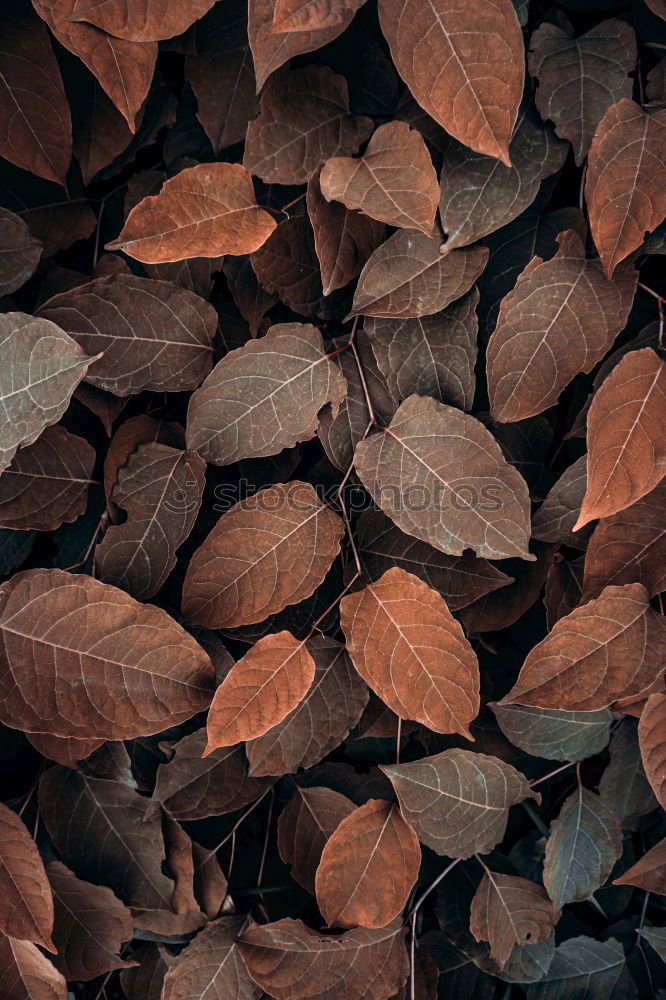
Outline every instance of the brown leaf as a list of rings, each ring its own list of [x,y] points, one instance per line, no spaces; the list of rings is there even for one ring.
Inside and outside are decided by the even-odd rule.
[[[19,450],[10,465],[0,477],[0,524],[4,527],[25,530],[55,531],[63,522],[74,522],[86,509],[88,488],[92,476],[96,453],[86,440],[69,433],[63,426],[55,425],[46,428],[33,444]]]
[[[476,0],[463,8],[452,7],[443,0],[436,0],[425,7],[417,0],[379,0],[379,16],[382,30],[388,42],[396,68],[418,102],[449,134],[478,152],[499,158],[509,166],[509,143],[516,119],[523,88],[524,62],[523,38],[511,0]],[[492,66],[488,65],[492,50]]]
[[[147,264],[143,266],[150,277],[164,280],[194,293],[204,299],[210,298],[215,280],[215,275],[219,273],[226,258],[222,257],[205,258],[197,257],[180,261],[157,264]]]
[[[53,322],[18,312],[8,312],[0,316],[0,344],[3,356],[3,364],[0,370],[0,399],[2,403],[0,421],[0,473],[9,466],[18,448],[35,442],[46,427],[57,422],[66,409],[74,389],[84,376],[88,368],[98,358],[86,355],[81,347]]]
[[[365,319],[364,324],[380,369],[394,398],[401,401],[414,394],[429,396],[466,410],[472,407],[476,381],[474,371],[477,355],[478,318],[475,311],[480,297],[475,288],[461,299],[434,315],[410,319]]]
[[[257,90],[261,89],[270,75],[287,61],[301,54],[315,50],[329,43],[344,31],[354,16],[354,9],[347,9],[339,23],[328,28],[284,33],[273,33],[272,28],[275,11],[275,0],[249,0],[248,7],[249,18],[248,25],[249,39],[253,57],[257,86]]]
[[[118,479],[119,472],[127,462],[131,454],[143,444],[157,442],[179,448],[183,448],[185,444],[183,428],[178,423],[154,419],[146,414],[140,414],[125,420],[112,437],[105,459],[103,477],[108,510],[113,521],[119,520],[117,510],[111,500],[113,490]]]
[[[664,895],[666,891],[666,838],[655,845],[638,861],[613,882],[614,885],[633,885],[646,891]]]
[[[534,561],[530,562],[515,559],[504,568],[512,574],[509,582],[505,585],[485,594],[472,603],[461,609],[459,616],[467,633],[471,633],[502,630],[509,627],[519,620],[525,612],[533,606],[538,599],[548,575],[556,551],[555,546],[537,542],[530,542]]]
[[[278,301],[278,296],[266,292],[259,284],[249,256],[226,256],[223,263],[223,272],[227,280],[232,297],[239,311],[248,324],[252,338],[258,336],[260,326],[265,314]]]
[[[214,751],[203,760],[207,739],[206,729],[202,728],[184,737],[175,745],[173,759],[160,765],[158,769],[153,799],[161,803],[169,814],[181,821],[189,821],[232,812],[254,801],[272,785],[273,779],[249,777],[245,754],[241,746],[225,747]]]
[[[356,117],[350,113],[347,80],[327,67],[312,66],[276,75],[263,90],[260,101],[260,115],[248,124],[243,162],[249,172],[262,178],[266,183],[291,184],[306,183],[322,163],[331,156],[356,152],[372,131],[372,121],[365,117]]]
[[[22,211],[21,216],[27,224],[34,237],[40,240],[44,247],[43,256],[47,258],[53,256],[59,249],[67,249],[78,240],[88,238],[95,229],[97,222],[96,216],[85,200],[74,202],[64,202],[40,206]]]
[[[278,1000],[337,1000],[343,996],[346,1000],[384,1000],[397,992],[406,980],[410,968],[404,944],[405,930],[398,921],[382,929],[357,928],[336,936],[324,936],[296,920],[284,919],[267,925],[253,925],[239,938],[238,947],[252,978]]]
[[[158,194],[146,197],[131,210],[119,238],[105,247],[109,250],[121,250],[143,263],[154,264],[180,260],[191,257],[218,257],[225,254],[245,254],[258,249],[275,228],[275,222],[269,214],[257,205],[250,176],[240,164],[220,163],[204,163],[185,169],[165,182]]]
[[[662,168],[666,155],[666,111],[646,112],[631,100],[623,99],[608,108],[596,131],[590,150],[585,181],[585,200],[588,208],[591,232],[606,274],[610,277],[618,264],[642,244],[645,233],[653,231],[666,215],[666,193],[662,180]]]
[[[0,927],[2,935],[10,933],[23,941],[31,941],[52,952],[58,950],[52,939],[54,912],[52,893],[38,849],[20,817],[5,805],[0,804],[0,889],[2,896],[0,903]]]
[[[641,584],[629,584],[622,587],[606,587],[598,598],[575,610],[557,622],[550,633],[530,651],[514,687],[499,704],[520,704],[573,711],[595,711],[608,707],[615,701],[641,692],[652,683],[662,668],[665,649],[666,633],[662,619],[649,607],[647,591]]]
[[[208,717],[208,742],[204,756],[219,748],[259,737],[282,721],[301,701],[312,684],[315,672],[315,663],[304,642],[296,639],[287,631],[264,636],[236,663],[215,693]]]
[[[87,186],[99,174],[115,162],[132,143],[133,135],[128,123],[98,84],[94,81],[83,96],[82,109],[74,134],[74,151],[80,166],[84,182]],[[139,111],[138,124],[142,123],[145,107]],[[122,260],[111,255],[104,254],[107,259]]]
[[[0,206],[0,295],[8,295],[20,288],[31,276],[37,268],[43,249],[41,242],[33,237],[28,227],[21,217]]]
[[[54,942],[58,951],[53,963],[68,980],[88,981],[113,970],[132,967],[137,962],[124,960],[117,955],[123,945],[133,937],[132,914],[109,889],[80,880],[60,862],[55,861],[48,865],[47,873],[54,895],[55,913]]]
[[[505,460],[499,446],[490,433],[477,419],[427,397],[412,396],[400,406],[388,428],[360,443],[356,448],[355,467],[361,480],[372,496],[401,529],[449,555],[462,555],[465,548],[472,548],[478,556],[496,559],[515,555],[528,560],[535,559],[527,551],[530,507],[527,486],[520,476]]]
[[[318,413],[327,402],[336,410],[346,393],[344,379],[326,355],[321,334],[314,326],[295,323],[274,325],[264,338],[253,340],[226,355],[191,398],[188,413],[187,437],[188,447],[199,452],[206,461],[218,465],[228,465],[241,459],[268,456],[316,435]]]
[[[531,35],[528,57],[529,73],[540,81],[534,99],[543,118],[553,121],[557,134],[572,143],[576,163],[580,165],[587,154],[599,123],[607,109],[621,99],[632,97],[632,82],[628,75],[634,68],[636,60],[636,39],[633,29],[621,19],[609,18],[575,38],[570,24],[563,19],[562,25],[544,22]]]
[[[455,611],[465,607],[489,592],[511,583],[511,579],[486,560],[464,555],[458,557],[446,556],[430,545],[402,532],[393,522],[380,511],[369,507],[361,516],[354,527],[359,555],[370,580],[375,581],[394,565],[411,573],[442,594],[449,609]]]
[[[168,0],[74,0],[70,17],[73,22],[82,21],[93,24],[109,34],[135,41],[149,41],[171,38],[182,33],[195,21],[202,16],[212,7],[215,0],[180,0],[176,6]]]
[[[293,796],[281,813],[278,822],[278,849],[283,862],[291,866],[290,875],[300,885],[313,895],[315,894],[315,876],[325,844],[341,822],[355,811],[354,803],[340,793],[325,787],[302,788],[297,785]]]
[[[488,250],[482,246],[460,249],[449,254],[442,253],[441,240],[406,230],[398,230],[372,254],[361,272],[350,315],[366,315],[393,318],[412,318],[430,315],[440,311],[467,292],[482,272],[488,259]]]
[[[127,404],[128,400],[118,397],[85,383],[79,383],[73,394],[75,399],[97,416],[103,425],[108,437],[111,437],[113,425]]]
[[[654,489],[666,473],[666,451],[664,447],[662,429],[666,422],[666,372],[663,360],[651,347],[625,355],[597,390],[589,410],[587,422],[588,456],[588,485],[575,530],[596,518],[610,516],[632,505]]]
[[[0,989],[3,1000],[67,1000],[68,992],[65,980],[48,959],[31,943],[0,935]]]
[[[585,558],[583,601],[597,596],[605,586],[639,582],[645,586],[651,597],[666,590],[666,568],[664,564],[664,539],[663,514],[666,507],[666,485],[663,481],[656,488],[629,507],[599,521],[590,539]]]
[[[161,995],[164,976],[174,960],[169,951],[154,944],[144,944],[132,953],[139,963],[138,967],[124,970],[120,972],[120,984],[128,1000],[161,1000]]]
[[[520,112],[509,147],[511,167],[496,159],[476,153],[452,139],[444,151],[441,178],[440,216],[443,229],[448,235],[446,250],[470,244],[509,223],[531,204],[539,189],[540,182],[554,173],[563,165],[567,151],[566,144],[558,140],[527,102]]]
[[[121,274],[116,276],[98,278],[69,292],[54,296],[40,308],[39,315],[57,324],[75,339],[85,351],[102,355],[86,375],[87,382],[121,397],[146,389],[157,391],[180,391],[195,389],[212,369],[212,341],[217,328],[217,313],[213,307],[192,293],[167,282]]]
[[[496,328],[489,341],[487,353],[487,372],[492,418],[500,422],[517,421],[539,413],[556,403],[561,392],[579,372],[588,372],[601,360],[624,325],[631,307],[637,279],[634,269],[628,264],[614,282],[607,280],[598,260],[586,260],[584,246],[576,231],[569,230],[558,236],[559,249],[554,258],[544,262],[537,256],[525,267],[514,288],[502,301]]]
[[[564,544],[577,548],[584,548],[588,532],[574,532],[573,527],[579,515],[581,505],[587,486],[587,456],[583,455],[567,468],[554,485],[533,517],[532,526],[532,534],[535,539],[550,543]]]
[[[514,947],[536,944],[549,938],[560,914],[555,909],[544,888],[533,881],[486,870],[473,898],[470,916],[470,931],[478,941],[489,941],[491,948],[491,956],[503,968]]]
[[[274,17],[271,32],[296,32],[315,31],[333,27],[341,24],[343,20],[352,15],[364,4],[366,0],[276,0]]]
[[[362,156],[355,158],[339,156],[327,159],[321,171],[319,181],[322,194],[329,201],[341,202],[350,210],[358,209],[366,215],[392,226],[419,230],[429,237],[435,234],[435,215],[439,198],[437,178],[428,149],[421,135],[402,122],[394,121],[380,126],[373,134]]]
[[[478,661],[461,628],[451,614],[441,595],[415,576],[397,567],[387,571],[379,581],[343,598],[340,607],[341,623],[352,659],[359,673],[385,704],[401,718],[420,722],[436,732],[447,733],[457,732],[470,739],[469,725],[479,713],[479,684]]]
[[[12,16],[0,17],[0,154],[12,163],[38,176],[66,187],[66,178],[72,154],[71,121],[69,107],[56,58],[51,46],[49,33],[44,23],[33,15]]]
[[[79,761],[87,758],[104,744],[104,740],[81,740],[70,737],[58,737],[40,733],[25,733],[26,739],[34,746],[37,751],[47,758],[68,767],[76,769]]]
[[[380,799],[371,799],[342,821],[325,844],[316,875],[316,892],[318,905],[329,926],[348,928],[358,926],[374,928],[386,927],[400,913],[417,878],[421,859],[421,849],[415,833],[406,823],[395,805]]]
[[[320,501],[314,488],[308,483],[294,481],[287,484],[271,487],[237,503],[219,518],[212,531],[192,556],[183,587],[183,612],[189,622],[209,628],[231,628],[258,622],[310,596],[323,580],[338,554],[345,527],[340,517]]]
[[[385,237],[385,225],[358,212],[351,211],[338,202],[328,202],[320,190],[318,174],[313,174],[309,181],[306,195],[307,209],[313,231],[316,254],[319,262],[323,295],[329,295],[332,291],[343,287],[359,274],[371,254],[381,243]]]
[[[154,443],[140,446],[121,470],[112,494],[113,503],[127,511],[128,519],[123,524],[111,526],[95,551],[95,566],[97,578],[120,588],[139,600],[147,600],[157,593],[176,564],[176,551],[191,532],[199,510],[205,482],[205,464],[196,453],[179,451],[166,445]]]
[[[240,956],[236,940],[246,921],[246,917],[240,915],[221,918],[209,924],[179,955],[175,963],[165,975],[161,1000],[193,1000],[194,996],[214,1000],[258,1000],[262,992],[251,980],[245,965]]]
[[[0,717],[9,726],[60,736],[118,739],[151,734],[186,720],[208,706],[214,669],[205,651],[160,608],[140,604],[121,591],[88,576],[71,575],[60,570],[34,569],[17,574],[0,589],[0,613],[2,692]],[[72,628],[73,619],[80,623],[80,629]]]
[[[403,815],[414,829],[420,841],[437,853],[448,857],[466,859],[477,853],[487,853],[503,839],[510,806],[529,798],[540,800],[538,794],[532,791],[526,777],[510,765],[494,757],[461,749],[452,749],[416,762],[399,765],[384,765],[381,769],[390,779],[398,797]]]
[[[247,4],[237,1],[215,5],[196,27],[196,54],[188,56],[185,63],[185,74],[192,87],[198,102],[197,115],[207,134],[216,153],[237,142],[244,140],[248,123],[259,112],[259,104],[255,96],[255,80],[247,33]]]
[[[32,0],[34,8],[63,46],[80,58],[97,80],[126,121],[131,132],[135,131],[135,119],[147,95],[153,75],[157,54],[157,43],[116,38],[87,23],[70,21],[77,0]]]
[[[642,712],[638,726],[638,734],[642,759],[646,775],[662,808],[666,808],[666,694],[658,693],[650,695]]]

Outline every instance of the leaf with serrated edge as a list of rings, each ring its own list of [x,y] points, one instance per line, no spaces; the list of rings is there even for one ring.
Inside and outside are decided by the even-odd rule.
[[[209,706],[214,668],[205,652],[164,610],[139,603],[123,592],[88,576],[72,575],[57,569],[33,569],[17,574],[0,589],[0,673],[2,677],[1,720],[12,727],[64,737],[119,739],[151,734],[184,721]],[[80,623],[80,629],[71,628],[74,619]]]
[[[478,941],[489,941],[491,948],[491,956],[502,967],[506,964],[514,947],[537,943],[549,937],[559,917],[559,912],[554,908],[543,887],[529,880],[486,870],[473,898],[470,916],[470,931]]]
[[[477,657],[441,595],[415,576],[397,567],[387,571],[378,581],[342,599],[340,607],[342,629],[347,639],[348,650],[359,673],[385,704],[401,718],[420,722],[437,733],[458,733],[470,739],[469,725],[479,713],[479,677]]]
[[[540,796],[532,790],[526,778],[515,768],[494,757],[459,749],[452,749],[416,762],[399,765],[385,765],[381,768],[393,784],[405,819],[414,829],[421,842],[439,854],[453,858],[467,859],[476,853],[487,853],[503,839],[510,807],[530,797],[540,802]]]
[[[56,951],[51,935],[53,930],[54,912],[52,893],[37,846],[19,816],[0,802],[0,930],[5,934],[36,943],[52,952]]]
[[[280,814],[277,833],[279,854],[283,862],[291,866],[290,875],[300,885],[313,895],[315,894],[315,876],[325,844],[343,819],[355,812],[355,805],[345,796],[327,787],[302,788],[297,785],[293,796]]]
[[[499,445],[490,433],[477,419],[427,397],[411,396],[400,406],[388,427],[360,442],[356,449],[354,464],[359,477],[372,496],[401,529],[449,555],[460,555],[469,547],[479,556],[494,559],[516,556],[533,561],[528,551],[530,505],[527,486],[518,472],[506,462]],[[415,488],[419,495],[410,501],[410,491]]]

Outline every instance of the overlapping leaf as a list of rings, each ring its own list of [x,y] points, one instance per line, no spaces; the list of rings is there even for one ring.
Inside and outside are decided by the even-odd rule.
[[[57,948],[52,939],[54,912],[52,893],[37,846],[31,837],[20,817],[5,805],[0,804],[0,887],[2,894],[0,905],[0,926],[3,935],[7,934],[25,941],[31,941],[54,953]]]
[[[82,21],[92,23],[106,32],[121,38],[128,38],[134,41],[149,41],[172,37],[181,33],[211,8],[216,0],[183,0],[176,7],[167,0],[74,0],[70,19],[76,22]]]
[[[209,924],[180,954],[177,960],[165,975],[162,996],[163,1000],[189,1000],[196,996],[213,1000],[229,1000],[233,996],[234,1000],[258,1000],[262,992],[250,978],[236,944],[236,937],[241,932],[246,921],[242,916],[221,917]]]
[[[67,1000],[68,991],[66,982],[61,973],[57,971],[49,960],[31,942],[18,940],[3,934],[0,938],[0,989],[5,1000],[26,1000],[26,996],[33,1000]]]
[[[491,957],[497,961],[501,967],[505,965],[514,947],[532,944],[545,940],[550,936],[559,915],[550,901],[543,887],[529,880],[486,870],[484,875],[475,892],[470,915],[470,929],[477,941],[489,941],[491,948]]]
[[[638,733],[642,758],[647,777],[662,808],[666,808],[664,804],[666,800],[666,695],[658,693],[649,696],[639,722]]]
[[[278,849],[283,862],[290,865],[290,876],[310,893],[315,894],[315,876],[325,844],[343,819],[351,815],[355,809],[354,804],[343,795],[329,788],[323,787],[303,788],[296,786],[295,794],[281,813],[278,822]]]
[[[608,744],[613,716],[608,709],[592,712],[580,712],[551,710],[520,705],[492,704],[492,709],[503,732],[511,742],[531,755],[562,761],[582,760],[601,752]]]
[[[0,294],[4,295],[9,294],[20,288],[35,271],[42,253],[42,244],[34,237],[21,217],[4,208],[0,208]]]

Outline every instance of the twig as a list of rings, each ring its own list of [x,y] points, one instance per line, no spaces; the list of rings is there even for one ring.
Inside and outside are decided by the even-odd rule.
[[[402,732],[402,719],[399,715],[398,722],[396,740],[396,765],[400,763],[400,747]]]
[[[275,799],[274,790],[270,788],[271,797],[268,815],[266,822],[266,832],[259,869],[257,877],[257,884],[260,885],[263,880],[264,871],[269,841],[271,824]],[[267,910],[261,892],[259,895],[259,905],[267,921],[270,922],[270,917]]]
[[[245,820],[272,790],[272,787],[265,790],[263,794],[248,807],[234,825],[229,833],[212,849],[202,855],[202,859],[195,869],[195,873],[199,871],[207,861],[217,853],[230,839],[234,837],[236,832]]]
[[[537,779],[530,782],[530,785],[533,789],[537,785],[544,781],[548,780],[553,777],[564,771],[572,766],[574,762],[569,762],[542,777]]]
[[[421,895],[413,905],[409,913],[409,917],[415,915],[427,897],[453,868],[459,863],[460,859],[455,859],[441,872]]]

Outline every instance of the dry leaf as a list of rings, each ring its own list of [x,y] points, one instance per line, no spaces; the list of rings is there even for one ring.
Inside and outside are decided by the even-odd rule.
[[[278,822],[278,848],[282,861],[291,866],[290,876],[311,894],[315,895],[315,876],[324,846],[342,820],[354,813],[354,804],[342,794],[325,787],[302,788],[297,785],[294,795],[281,813]]]
[[[574,532],[573,527],[579,517],[581,504],[587,488],[587,456],[583,455],[566,469],[548,493],[532,520],[532,534],[534,538],[549,543],[564,544],[577,548],[584,548],[588,533],[582,531]]]
[[[212,7],[215,0],[182,0],[175,6],[167,0],[74,0],[70,17],[73,22],[82,21],[93,24],[109,34],[135,41],[149,41],[170,38],[183,32],[196,20],[201,17]]]
[[[491,956],[503,968],[515,947],[529,945],[548,939],[559,917],[559,912],[554,908],[542,886],[530,880],[494,872],[487,869],[475,892],[470,913],[470,931],[478,941],[489,941],[491,948]]]
[[[614,884],[632,885],[650,892],[661,894],[666,893],[666,839],[656,844],[640,859],[618,878],[614,880]]]
[[[346,928],[357,927],[384,928],[399,915],[417,878],[421,859],[421,849],[415,833],[406,823],[395,805],[380,799],[372,799],[342,820],[325,844],[316,875],[316,893],[318,905],[328,925]]]
[[[356,12],[366,0],[276,0],[271,32],[294,32],[315,31],[340,25],[345,19]]]
[[[349,652],[359,673],[385,704],[401,718],[419,722],[438,733],[458,733],[470,739],[469,725],[479,713],[479,684],[478,661],[460,626],[453,617],[441,595],[415,576],[397,567],[387,571],[377,582],[343,598],[340,608],[342,628],[346,636]]]
[[[0,939],[0,988],[4,1000],[67,1000],[67,985],[64,978],[34,944],[2,935]]]
[[[24,941],[31,941],[52,952],[58,950],[52,939],[54,912],[52,893],[37,846],[19,816],[6,806],[0,803],[0,886],[2,893],[2,900],[0,904],[0,926],[3,935],[8,933]]]
[[[607,709],[594,712],[579,712],[544,709],[520,705],[507,705],[491,703],[491,707],[504,734],[511,743],[533,756],[569,762],[581,760],[599,753],[608,745],[613,714]]]
[[[31,276],[37,268],[43,249],[41,242],[32,235],[28,227],[21,217],[0,206],[0,295],[10,294],[22,286]]]
[[[662,808],[666,808],[666,695],[661,693],[651,694],[647,701],[640,718],[638,728],[638,735],[643,763],[647,777]]]
[[[189,167],[165,182],[158,194],[146,197],[132,209],[117,240],[107,245],[107,250],[121,250],[144,263],[155,264],[195,257],[218,257],[225,254],[246,254],[258,249],[275,228],[275,222],[269,214],[257,205],[250,176],[240,164],[214,163]]]
[[[240,956],[236,940],[247,920],[242,916],[229,916],[212,922],[180,953],[176,961],[165,975],[161,1000],[192,1000],[195,996],[212,1000],[229,1000],[233,996],[234,1000],[258,1000],[262,992],[252,981]]]

